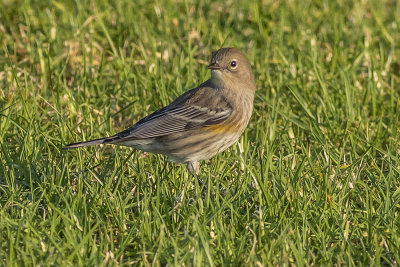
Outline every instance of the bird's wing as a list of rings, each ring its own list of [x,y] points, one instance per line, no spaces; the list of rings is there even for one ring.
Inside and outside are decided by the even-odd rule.
[[[223,97],[213,94],[212,100],[206,102],[208,93],[203,97],[196,98],[196,95],[190,94],[189,93],[191,101],[183,101],[179,98],[169,105],[147,116],[128,129],[116,135],[119,140],[127,138],[143,139],[163,136],[188,130],[212,125],[220,123],[227,119],[232,112],[232,108]],[[210,107],[210,101],[217,104]]]

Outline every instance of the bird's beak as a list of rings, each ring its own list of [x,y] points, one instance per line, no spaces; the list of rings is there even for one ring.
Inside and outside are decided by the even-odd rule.
[[[208,65],[208,69],[214,70],[218,70],[221,69],[221,68],[218,63],[214,62],[212,63],[210,63],[209,67]]]

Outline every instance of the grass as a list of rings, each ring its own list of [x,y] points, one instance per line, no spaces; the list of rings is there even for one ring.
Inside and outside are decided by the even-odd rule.
[[[394,0],[330,1],[263,1],[259,2],[215,1],[59,1],[10,0],[1,2],[0,37],[2,44],[0,63],[0,253],[1,265],[262,265],[398,265],[400,261],[400,114],[400,15],[400,3]],[[126,128],[145,115],[167,104],[179,95],[210,77],[206,65],[213,51],[223,46],[235,46],[245,51],[252,63],[258,86],[252,120],[238,145],[202,164],[202,177],[209,187],[204,199],[196,180],[181,166],[168,162],[165,157],[114,146],[84,148],[65,152],[60,149],[67,143],[110,135]]]

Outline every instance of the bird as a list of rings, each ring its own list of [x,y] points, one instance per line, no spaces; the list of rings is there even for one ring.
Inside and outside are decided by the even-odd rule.
[[[64,149],[69,149],[87,146],[106,144],[131,147],[147,152],[166,155],[170,161],[177,163],[184,163],[190,173],[199,179],[200,162],[211,158],[235,144],[246,128],[252,115],[254,98],[256,86],[251,64],[243,52],[236,48],[222,48],[214,52],[208,67],[211,71],[211,77],[200,85],[182,94],[168,105],[148,115],[129,128],[112,136],[81,142],[68,144]]]

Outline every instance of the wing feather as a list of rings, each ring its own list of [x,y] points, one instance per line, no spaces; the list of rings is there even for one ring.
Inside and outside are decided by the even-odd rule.
[[[222,109],[221,108],[215,109],[210,109],[205,107],[201,107],[193,105],[189,105],[187,106],[161,110],[149,115],[130,128],[118,134],[118,137],[123,138],[135,138],[142,139],[162,136],[185,131],[198,127],[202,127],[221,122],[228,118],[232,111],[230,108]]]
[[[113,141],[120,142],[126,139],[143,139],[163,136],[221,123],[231,115],[233,108],[220,91],[211,86],[211,83],[208,81],[198,87],[188,91],[176,99],[169,105],[147,116],[139,121],[134,125],[126,130],[117,134]]]

